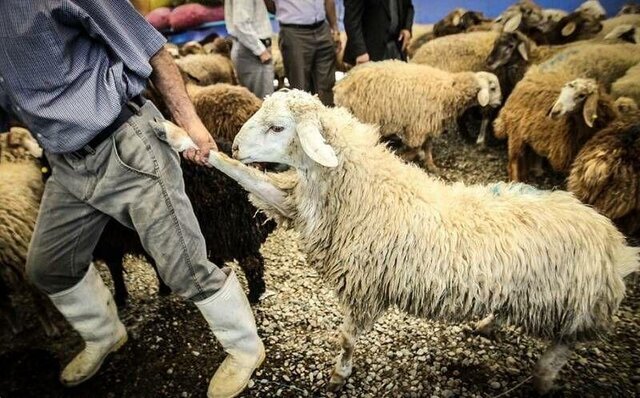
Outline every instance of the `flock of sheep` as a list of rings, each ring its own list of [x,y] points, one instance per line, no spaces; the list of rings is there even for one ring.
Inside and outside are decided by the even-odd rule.
[[[491,22],[478,12],[456,9],[425,34],[415,34],[409,63],[386,61],[355,66],[334,87],[337,108],[326,108],[314,97],[298,91],[278,92],[262,101],[238,84],[229,55],[229,42],[220,38],[203,46],[191,43],[180,48],[170,46],[196,110],[222,151],[211,155],[212,170],[182,162],[185,185],[215,264],[237,260],[247,276],[250,300],[257,301],[265,288],[260,247],[277,222],[299,232],[301,250],[338,296],[345,318],[341,331],[341,348],[329,386],[338,390],[351,374],[355,342],[392,305],[413,315],[456,322],[487,315],[487,322],[514,324],[526,332],[552,341],[534,369],[534,383],[541,393],[549,392],[575,341],[605,333],[625,291],[623,277],[639,269],[639,249],[628,246],[623,233],[631,235],[640,229],[640,34],[640,9],[629,6],[609,20],[597,1],[589,0],[572,13],[543,9],[528,0],[521,0]],[[15,127],[0,143],[0,312],[17,334],[21,327],[10,298],[11,289],[26,285],[38,306],[38,315],[48,335],[57,334],[46,299],[28,285],[24,272],[24,262],[48,170],[45,156],[26,130]],[[541,191],[521,183],[482,186],[448,185],[431,175],[439,172],[432,155],[432,140],[446,131],[476,136],[481,145],[508,137],[509,175],[514,182],[526,180],[529,171],[543,172],[543,160],[555,171],[567,173],[570,193]],[[116,301],[121,308],[127,299],[122,263],[125,253],[147,256],[135,233],[112,221],[106,228],[93,256],[108,265],[114,280]],[[231,155],[245,163],[277,163],[289,166],[288,171],[266,173],[231,159]],[[151,86],[146,94],[166,114],[160,97]],[[185,134],[173,124],[159,125],[171,136]],[[394,155],[385,141],[395,136],[402,143]]]

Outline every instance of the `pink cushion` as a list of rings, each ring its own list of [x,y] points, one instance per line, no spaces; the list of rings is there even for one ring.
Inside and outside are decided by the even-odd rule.
[[[175,30],[182,30],[198,26],[204,23],[224,20],[224,10],[223,6],[211,7],[201,5],[199,4],[191,3],[176,7],[169,17],[170,26]]]
[[[169,29],[170,27],[170,23],[169,18],[171,13],[171,9],[167,7],[162,7],[155,9],[148,13],[145,17],[148,22],[155,28],[158,30]]]

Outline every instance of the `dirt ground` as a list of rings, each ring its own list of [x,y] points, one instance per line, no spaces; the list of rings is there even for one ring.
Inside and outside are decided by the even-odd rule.
[[[66,363],[81,346],[80,338],[60,318],[59,325],[64,331],[59,338],[47,338],[36,320],[30,303],[23,297],[18,297],[26,330],[14,337],[4,323],[0,323],[0,397],[204,397],[210,376],[224,356],[195,307],[175,296],[161,297],[157,295],[155,276],[150,267],[140,259],[129,257],[127,282],[131,295],[129,307],[121,315],[131,337],[123,349],[108,359],[101,371],[91,381],[72,389],[65,389],[56,381],[62,364]],[[494,397],[498,396],[521,397],[536,396],[527,378],[544,344],[523,335],[515,328],[502,328],[492,340],[474,335],[468,325],[444,324],[417,319],[392,311],[380,320],[373,330],[360,340],[356,349],[353,375],[338,397]],[[267,287],[273,294],[254,307],[259,330],[267,348],[267,358],[262,368],[257,371],[243,397],[266,397],[333,396],[324,390],[337,350],[336,330],[342,320],[332,292],[324,287],[316,272],[306,265],[304,258],[297,249],[295,235],[290,231],[276,230],[263,247],[266,264]],[[552,397],[640,397],[640,276],[628,281],[628,295],[614,321],[612,333],[604,340],[578,346],[560,377],[561,387]],[[506,150],[502,145],[482,150],[454,135],[439,138],[434,147],[434,156],[445,180],[472,183],[506,181]],[[540,188],[564,188],[563,177],[549,173],[531,183]]]

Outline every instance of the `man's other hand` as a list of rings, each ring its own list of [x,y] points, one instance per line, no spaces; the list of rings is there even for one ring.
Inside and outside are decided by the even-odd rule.
[[[193,127],[186,129],[189,135],[198,147],[198,150],[193,149],[189,149],[183,152],[183,157],[200,165],[205,166],[209,166],[208,162],[209,152],[218,150],[217,146],[211,135],[202,123],[195,123],[195,127]]]
[[[270,51],[267,49],[261,53],[259,57],[261,62],[264,64],[268,63],[272,58]]]

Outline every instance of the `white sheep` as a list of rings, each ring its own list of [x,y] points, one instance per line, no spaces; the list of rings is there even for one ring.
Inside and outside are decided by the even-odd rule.
[[[410,64],[393,60],[363,64],[353,69],[340,81],[334,86],[334,97],[336,105],[345,107],[363,122],[379,125],[382,137],[397,135],[408,149],[402,154],[406,160],[422,159],[425,167],[433,173],[437,170],[431,154],[432,139],[455,124],[456,119],[466,110],[475,105],[497,107],[501,101],[500,85],[496,76],[486,72],[470,72],[450,73],[426,65]]]
[[[623,236],[609,220],[564,191],[539,191],[524,185],[496,184],[488,186],[449,185],[430,177],[415,166],[405,164],[379,142],[375,127],[361,123],[342,108],[325,108],[318,99],[302,91],[277,92],[265,100],[261,109],[242,127],[232,147],[236,161],[216,152],[208,159],[212,165],[236,180],[251,193],[255,204],[269,213],[288,220],[299,234],[300,247],[311,264],[335,290],[345,316],[342,331],[342,347],[329,386],[339,388],[350,374],[356,338],[366,332],[391,305],[413,315],[456,322],[493,312],[497,321],[517,325],[530,334],[551,339],[550,347],[535,366],[535,384],[541,392],[547,392],[569,355],[571,342],[607,331],[625,292],[623,277],[639,269],[640,249],[627,246]],[[290,165],[294,170],[286,176],[269,175],[242,164],[256,162],[275,162]]]

